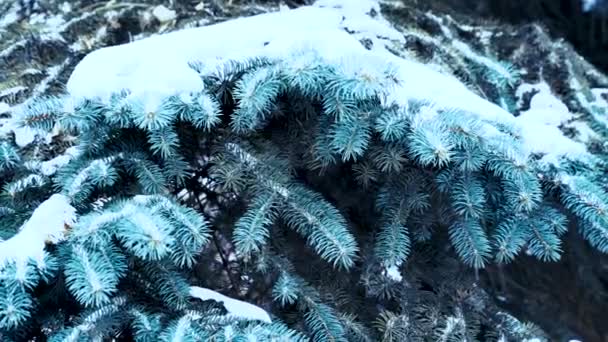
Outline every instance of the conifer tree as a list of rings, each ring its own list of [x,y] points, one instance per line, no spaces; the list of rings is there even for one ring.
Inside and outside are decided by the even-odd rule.
[[[200,91],[160,99],[119,90],[109,98],[74,99],[67,96],[43,98],[29,104],[20,120],[25,127],[76,137],[69,159],[49,172],[49,161],[19,150],[9,139],[0,143],[0,169],[4,190],[0,205],[3,244],[21,236],[39,204],[60,195],[74,211],[75,219],[61,228],[62,238],[47,243],[41,258],[22,260],[6,255],[0,264],[0,337],[10,341],[44,336],[52,341],[83,341],[107,339],[217,341],[245,339],[299,341],[451,341],[469,339],[516,341],[543,337],[541,332],[488,304],[484,293],[464,269],[481,269],[490,263],[512,263],[524,251],[545,262],[560,259],[562,237],[571,222],[591,245],[603,252],[608,251],[607,195],[582,166],[547,169],[526,154],[516,129],[457,109],[447,110],[416,100],[403,107],[387,101],[390,90],[402,81],[391,64],[363,69],[356,59],[343,66],[326,61],[310,50],[282,59],[259,58],[227,62],[211,73],[199,63],[191,64],[206,84]],[[196,300],[191,294],[193,286],[208,287],[266,308],[272,321],[234,316],[226,302]],[[428,272],[416,274],[419,264],[425,264]]]

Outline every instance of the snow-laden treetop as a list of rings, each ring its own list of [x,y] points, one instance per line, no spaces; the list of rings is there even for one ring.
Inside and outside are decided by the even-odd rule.
[[[173,32],[144,39],[124,45],[102,48],[86,56],[75,69],[70,78],[67,87],[70,94],[76,97],[106,97],[111,93],[123,89],[129,89],[134,96],[142,96],[147,106],[156,107],[161,99],[169,95],[199,90],[204,86],[197,73],[189,67],[189,62],[201,62],[206,68],[213,68],[225,60],[262,56],[277,58],[290,58],[299,52],[312,49],[324,59],[342,65],[346,71],[353,73],[371,73],[391,62],[398,71],[401,81],[388,100],[406,106],[409,100],[426,100],[434,104],[434,109],[459,109],[475,114],[491,123],[506,123],[521,128],[521,136],[529,153],[538,153],[544,156],[543,161],[556,164],[561,157],[580,158],[588,156],[584,144],[566,138],[558,128],[563,114],[555,114],[545,99],[552,99],[551,94],[542,94],[543,99],[535,102],[542,104],[539,108],[532,107],[526,114],[516,118],[500,107],[483,99],[468,89],[453,76],[441,73],[416,61],[397,56],[387,50],[403,44],[404,36],[380,15],[380,6],[377,0],[319,0],[314,5],[226,21],[218,24]],[[493,125],[488,124],[485,131],[489,135],[498,134]],[[359,42],[364,39],[373,43],[369,50]]]

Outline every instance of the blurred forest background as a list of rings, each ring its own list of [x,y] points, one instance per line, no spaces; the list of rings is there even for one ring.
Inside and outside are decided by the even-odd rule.
[[[605,72],[608,71],[608,3],[604,0],[431,0],[405,0],[405,2],[415,2],[418,6],[451,11],[463,16],[480,18],[517,25],[532,23],[536,22],[543,25],[550,31],[554,38],[563,38],[572,44],[578,52]]]

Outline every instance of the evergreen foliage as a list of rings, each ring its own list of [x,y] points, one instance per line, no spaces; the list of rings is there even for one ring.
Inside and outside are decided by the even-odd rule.
[[[68,229],[66,240],[47,246],[43,264],[8,264],[0,272],[0,337],[15,340],[45,335],[51,342],[108,339],[214,341],[248,340],[379,341],[489,339],[518,341],[543,334],[484,303],[482,289],[461,293],[475,281],[459,274],[468,267],[481,269],[490,263],[511,263],[523,250],[543,261],[559,260],[563,234],[573,225],[590,244],[603,252],[608,251],[607,195],[583,170],[541,168],[525,151],[515,129],[457,109],[442,109],[423,101],[411,101],[404,107],[387,101],[392,88],[401,82],[393,66],[354,59],[332,65],[311,52],[302,52],[286,60],[256,59],[228,62],[212,72],[193,62],[206,86],[198,92],[159,99],[119,91],[108,99],[42,98],[28,106],[21,120],[25,126],[49,131],[58,127],[63,135],[77,136],[77,155],[51,175],[31,165],[45,161],[40,156],[24,155],[8,139],[0,144],[0,169],[4,191],[0,205],[2,238],[10,238],[38,204],[56,192],[67,196],[78,211],[78,222]],[[220,305],[192,300],[188,289],[194,284],[219,285],[225,293],[266,306],[273,313],[273,323],[249,321],[227,315]],[[428,274],[416,274],[414,264],[430,264]],[[397,279],[390,270],[402,270],[407,279]],[[215,270],[215,259],[222,262],[223,271]]]

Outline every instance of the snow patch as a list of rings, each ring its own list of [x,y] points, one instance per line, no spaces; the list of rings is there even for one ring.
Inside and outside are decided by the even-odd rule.
[[[72,7],[70,3],[67,1],[66,1],[62,3],[59,8],[65,14],[70,13],[68,12],[72,11]]]
[[[430,12],[425,15],[435,21],[440,27],[445,37],[450,41],[453,48],[459,51],[468,58],[479,64],[483,65],[487,68],[492,70],[503,78],[509,82],[513,82],[516,75],[515,71],[508,68],[507,64],[503,64],[493,59],[483,56],[476,52],[467,44],[457,39],[443,22],[443,18],[437,16]],[[492,35],[492,33],[488,31],[483,31],[475,33],[483,42],[488,42]],[[472,31],[474,27],[467,27]]]
[[[512,72],[503,65],[494,60],[480,55],[474,52],[471,47],[460,41],[454,40],[452,42],[452,46],[461,52],[467,57],[471,59],[480,64],[484,65],[488,68],[494,70],[504,78],[511,81],[513,77]]]
[[[560,129],[559,126],[573,119],[573,116],[566,105],[553,95],[548,84],[542,82],[537,84],[524,84],[518,88],[516,94],[520,99],[524,94],[532,91],[536,92],[531,99],[530,104],[530,109],[522,112],[517,118],[520,124],[526,147],[533,153],[545,154],[540,161],[544,163],[559,164],[559,157],[568,157],[572,159],[582,158],[588,154],[584,144],[573,140],[566,137]]]
[[[153,9],[152,14],[159,22],[164,23],[169,22],[177,18],[175,11],[169,9],[163,5],[158,5]]]
[[[587,122],[581,121],[574,121],[563,125],[567,128],[572,128],[576,130],[577,134],[576,139],[582,143],[586,143],[592,140],[599,140],[601,139],[600,135],[591,128]]]
[[[5,102],[0,102],[0,114],[4,114],[5,113],[10,112],[11,108],[12,107]]]
[[[79,155],[79,150],[75,146],[67,149],[64,154],[56,157],[50,160],[41,163],[41,171],[43,175],[50,176],[56,173],[58,169],[68,164],[71,160]]]
[[[385,273],[387,277],[388,277],[396,282],[401,282],[402,280],[403,279],[398,267],[393,265],[393,266],[388,267],[385,269]]]
[[[605,98],[608,98],[608,89],[606,88],[592,88],[591,91],[595,98],[595,102],[599,104],[604,107],[608,108],[608,103]]]
[[[222,303],[228,312],[227,315],[250,320],[256,320],[268,323],[273,323],[268,313],[261,308],[252,304],[225,296],[215,291],[205,288],[195,286],[191,286],[190,291],[190,296],[204,300],[213,300]]]
[[[544,82],[531,87],[538,92],[531,98],[530,105],[530,109],[521,113],[520,118],[524,118],[526,120],[533,120],[548,125],[557,126],[569,120],[573,117],[568,108],[564,103],[552,94],[549,86]]]
[[[195,6],[195,10],[199,11],[203,11],[205,8],[205,3],[206,2],[202,1],[200,2]]]
[[[32,91],[31,98],[33,98],[44,93],[48,88],[49,84],[53,81],[56,80],[59,75],[71,62],[69,58],[65,59],[60,65],[53,66],[46,69],[47,75],[44,79],[40,81]]]
[[[0,137],[4,137],[12,132],[15,136],[15,143],[22,148],[34,142],[37,136],[44,137],[46,143],[50,143],[53,137],[57,132],[48,133],[41,130],[35,130],[29,127],[22,126],[19,119],[23,114],[22,110],[24,104],[20,104],[14,107],[9,107],[7,111],[11,113],[11,117],[0,119]],[[2,107],[1,102],[0,107]]]
[[[212,68],[229,59],[241,60],[250,57],[291,58],[295,52],[311,49],[327,62],[337,64],[349,60],[370,68],[378,68],[387,64],[394,64],[402,83],[393,90],[387,100],[405,107],[411,99],[431,101],[437,108],[458,109],[479,116],[482,120],[524,127],[522,131],[524,141],[532,145],[531,151],[545,154],[544,161],[554,163],[564,156],[578,158],[585,150],[584,146],[565,137],[555,125],[559,119],[547,114],[555,109],[546,108],[547,97],[539,97],[535,113],[531,112],[524,116],[533,118],[529,126],[526,120],[515,118],[508,112],[473,93],[453,76],[444,74],[418,62],[395,56],[386,47],[404,39],[380,14],[378,2],[374,0],[351,1],[347,0],[320,0],[311,6],[235,19],[213,25],[187,29],[147,38],[127,44],[103,48],[89,54],[77,65],[68,82],[67,89],[73,97],[97,97],[104,99],[114,92],[128,88],[134,96],[145,98],[158,98],[201,90],[203,86],[198,74],[188,67],[188,62],[199,61],[207,68]],[[506,77],[511,73],[504,66],[484,57],[482,62]],[[374,41],[372,50],[368,50],[359,43],[363,37]],[[460,46],[461,51],[473,53],[466,46]],[[487,130],[488,135],[498,131]]]
[[[28,145],[34,141],[37,134],[34,130],[28,127],[21,127],[13,117],[0,120],[0,137],[4,137],[10,133],[13,132],[15,136],[15,142],[18,146],[22,148]]]
[[[18,10],[19,12],[19,4],[16,0],[8,11],[0,18],[0,27],[6,27],[18,21],[19,19]]]
[[[22,71],[22,75],[34,75],[41,74],[42,72],[41,70],[34,68],[28,68]]]
[[[340,0],[317,0],[313,6],[320,8],[325,8],[337,10],[343,14],[343,19],[340,25],[342,29],[348,29],[349,32],[358,39],[363,38],[371,39],[374,44],[372,50],[382,46],[379,40],[393,40],[401,43],[405,43],[405,39],[403,35],[392,27],[392,24],[380,15],[381,11],[380,5],[377,0],[360,0],[356,1]]]
[[[13,124],[11,130],[15,135],[15,142],[18,146],[22,148],[32,143],[35,139],[38,134],[36,131],[28,127],[20,127],[16,125],[13,120]]]
[[[4,268],[8,263],[16,262],[19,265],[27,264],[30,260],[39,263],[43,263],[44,255],[44,248],[46,243],[56,243],[64,239],[64,234],[67,227],[73,225],[76,220],[76,209],[72,207],[67,197],[60,194],[55,194],[39,205],[33,213],[29,220],[23,224],[18,233],[9,239],[0,242],[0,269]]]
[[[160,96],[172,95],[178,93],[199,90],[202,86],[201,78],[186,64],[191,61],[202,61],[208,68],[230,59],[240,59],[260,55],[269,55],[269,50],[280,43],[287,43],[296,41],[308,34],[319,37],[322,32],[338,28],[342,19],[337,11],[308,7],[304,7],[299,9],[236,19],[213,25],[182,30],[148,38],[122,45],[102,48],[89,54],[77,65],[68,82],[67,89],[73,95],[79,97],[103,97],[122,88],[130,89],[134,93],[153,92]],[[344,31],[341,37],[353,44],[348,34]],[[275,49],[275,53],[282,51]]]
[[[14,86],[16,87],[7,88],[0,91],[0,97],[13,96],[17,94],[22,91],[25,91],[27,88],[23,86]]]
[[[63,40],[63,39],[59,32],[61,32],[66,22],[62,14],[57,14],[50,16],[41,13],[37,13],[29,16],[29,23],[32,25],[39,25],[41,28],[39,35],[43,38],[53,38]]]

